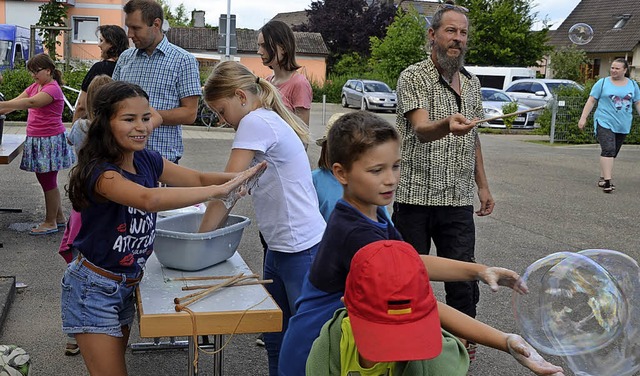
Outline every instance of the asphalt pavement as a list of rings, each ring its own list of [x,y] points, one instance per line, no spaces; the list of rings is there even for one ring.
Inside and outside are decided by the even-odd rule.
[[[521,272],[535,260],[555,252],[599,248],[618,250],[638,260],[640,253],[637,245],[638,199],[640,195],[640,146],[624,145],[615,165],[615,192],[607,195],[597,188],[599,148],[595,145],[574,146],[544,144],[545,137],[514,134],[504,135],[482,134],[481,138],[486,171],[496,206],[493,215],[477,218],[477,261],[485,264],[505,267]],[[0,276],[13,276],[28,287],[17,292],[0,331],[0,344],[16,344],[26,349],[32,357],[34,375],[87,375],[81,357],[64,357],[65,338],[60,329],[60,279],[66,264],[57,252],[62,233],[34,237],[26,232],[44,216],[44,202],[40,188],[33,174],[19,170],[19,159],[0,167],[0,207],[22,208],[22,213],[0,213]],[[184,127],[185,154],[181,165],[201,170],[222,170],[226,164],[233,136],[233,130]],[[234,335],[225,349],[224,375],[267,375],[266,350],[255,345],[255,335]],[[172,350],[132,354],[129,350],[126,357],[130,375],[186,375],[187,351]],[[517,331],[511,304],[512,293],[505,288],[494,294],[483,285],[478,319],[505,331]],[[476,362],[471,367],[471,375],[531,375],[507,354],[480,346]],[[244,232],[239,251],[252,270],[261,272],[262,251],[254,222]],[[314,104],[311,116],[312,137],[319,138],[324,132],[323,118],[327,120],[332,113],[345,111],[336,105],[328,105],[323,115],[322,104]],[[200,354],[200,375],[212,375],[212,356]],[[242,199],[233,211],[254,218],[250,200]],[[316,165],[319,149],[314,143],[309,148],[310,164]],[[4,133],[24,133],[24,127],[5,125]],[[132,332],[131,343],[150,341],[139,337],[136,322]],[[67,182],[67,173],[61,173],[58,184],[63,187]],[[435,286],[438,296],[442,297],[441,283]],[[396,115],[381,114],[393,123]],[[63,199],[66,210],[71,209],[68,200]],[[566,367],[559,358],[550,358]]]

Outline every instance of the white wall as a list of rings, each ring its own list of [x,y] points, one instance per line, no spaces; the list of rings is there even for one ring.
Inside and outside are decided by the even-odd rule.
[[[38,9],[38,6],[45,3],[20,1],[5,1],[6,24],[14,24],[28,28],[32,25],[37,24],[40,17],[40,13]]]

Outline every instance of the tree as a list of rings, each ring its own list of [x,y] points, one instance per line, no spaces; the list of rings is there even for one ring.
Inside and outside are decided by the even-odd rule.
[[[407,67],[412,64],[425,59],[427,55],[425,50],[426,36],[426,23],[424,17],[423,19],[412,6],[409,11],[405,12],[400,7],[393,22],[387,29],[386,36],[382,40],[374,36],[370,38],[371,48],[371,56],[369,63],[373,72],[381,77],[385,77],[385,81],[392,82],[396,82],[401,72]]]
[[[50,1],[39,6],[40,16],[38,23],[41,26],[45,26],[66,27],[67,13],[66,5],[55,0],[50,0]],[[62,43],[57,40],[58,35],[62,32],[58,30],[40,29],[39,34],[43,39],[44,45],[49,55],[54,61],[57,60],[56,47]]]
[[[187,15],[186,9],[184,4],[180,3],[178,7],[175,8],[175,14],[171,10],[170,5],[167,0],[156,0],[162,6],[164,17],[168,22],[170,27],[183,27],[192,26],[192,22],[191,17]]]
[[[531,30],[538,14],[531,12],[531,0],[463,0],[461,4],[469,8],[470,29],[469,50],[466,56],[466,63],[473,65],[519,66],[535,66],[542,57],[552,49],[545,45],[549,28],[545,21],[542,30],[538,31]]]
[[[580,82],[584,82],[584,77],[582,77],[582,65],[589,63],[585,51],[576,47],[574,44],[568,47],[562,47],[553,51],[550,57],[550,67],[554,72],[554,77],[569,79]]]
[[[328,63],[329,68],[344,54],[354,52],[363,57],[369,57],[369,37],[374,36],[382,38],[388,25],[392,22],[395,11],[395,7],[389,2],[385,1],[381,2],[376,1],[368,7],[366,0],[319,0],[311,3],[310,9],[307,10],[308,22],[294,29],[298,31],[320,32],[325,43],[330,52]]]

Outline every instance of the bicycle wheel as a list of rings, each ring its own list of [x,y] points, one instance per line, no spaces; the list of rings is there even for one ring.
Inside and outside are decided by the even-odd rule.
[[[217,113],[211,110],[207,105],[203,103],[200,107],[198,116],[203,124],[208,127],[223,127],[226,125],[220,123]]]

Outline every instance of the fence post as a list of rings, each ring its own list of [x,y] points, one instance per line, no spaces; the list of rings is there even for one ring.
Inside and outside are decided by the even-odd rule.
[[[550,137],[550,144],[554,143],[555,134],[556,120],[558,107],[557,104],[557,95],[554,94],[552,99],[550,103],[551,107],[551,116]]]
[[[323,125],[326,124],[326,94],[323,94],[322,97],[322,123]]]

